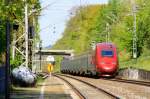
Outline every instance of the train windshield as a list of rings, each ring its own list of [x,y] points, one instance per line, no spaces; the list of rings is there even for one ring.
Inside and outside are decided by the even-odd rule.
[[[102,54],[101,52],[102,56],[107,57],[112,57],[113,55],[113,51],[109,50],[102,50]]]

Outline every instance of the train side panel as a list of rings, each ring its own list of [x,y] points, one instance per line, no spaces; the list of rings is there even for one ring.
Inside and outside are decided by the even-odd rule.
[[[89,53],[91,54],[88,54],[88,64],[87,69],[88,67],[88,72],[92,75],[97,75],[95,63],[94,60],[95,62],[95,55],[94,57],[93,53]]]
[[[61,63],[61,71],[63,72],[64,71],[68,71],[72,73],[85,74],[90,74],[88,73],[95,74],[96,74],[96,70],[95,66],[92,61],[92,58],[90,54],[86,54],[88,55],[78,56],[80,57],[75,57],[74,59],[68,60],[63,60]]]

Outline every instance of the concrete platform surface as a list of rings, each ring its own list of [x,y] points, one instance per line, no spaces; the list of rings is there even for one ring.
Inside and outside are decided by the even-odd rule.
[[[11,93],[11,99],[79,99],[79,98],[69,86],[62,80],[53,76],[50,77],[50,76],[44,80],[45,81],[38,84],[37,85],[36,87],[32,88],[23,88],[21,87],[17,88],[12,92]]]

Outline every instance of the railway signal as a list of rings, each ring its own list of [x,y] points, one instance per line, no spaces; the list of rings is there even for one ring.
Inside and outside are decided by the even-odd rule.
[[[51,78],[51,73],[53,70],[53,64],[52,63],[48,63],[47,68],[48,71]]]

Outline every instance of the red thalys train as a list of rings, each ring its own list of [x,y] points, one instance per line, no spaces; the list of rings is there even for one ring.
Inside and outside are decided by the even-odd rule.
[[[68,58],[64,58],[61,63],[61,72],[64,73],[69,73],[74,74],[83,75],[87,74],[100,76],[103,77],[113,77],[117,73],[118,67],[118,60],[116,48],[114,44],[110,43],[100,43],[96,44],[95,50],[94,50],[89,53],[82,55]]]

